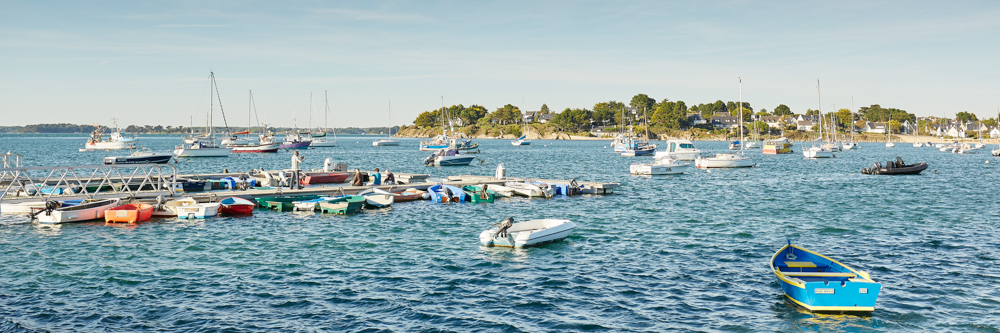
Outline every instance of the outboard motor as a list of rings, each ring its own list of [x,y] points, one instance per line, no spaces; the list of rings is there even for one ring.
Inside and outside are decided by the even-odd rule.
[[[330,172],[334,169],[332,168],[333,164],[333,159],[328,157],[324,160],[324,164],[323,168],[324,172]]]
[[[501,180],[505,178],[506,173],[506,169],[503,163],[499,163],[497,167],[495,177],[497,180]]]
[[[424,160],[424,164],[430,166],[434,165],[434,161],[437,156],[435,153],[432,153],[431,155]]]

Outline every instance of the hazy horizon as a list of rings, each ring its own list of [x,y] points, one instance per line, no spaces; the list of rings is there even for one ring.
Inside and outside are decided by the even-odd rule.
[[[561,2],[355,2],[331,4],[311,1],[276,4],[269,2],[204,3],[188,2],[137,3],[102,1],[61,3],[5,2],[0,22],[0,107],[4,127],[44,123],[107,124],[118,115],[120,125],[188,126],[192,116],[196,127],[209,108],[208,73],[214,70],[230,127],[247,124],[248,92],[252,88],[259,118],[277,127],[307,126],[309,115],[309,95],[312,91],[313,125],[323,124],[324,90],[330,91],[330,127],[390,127],[386,112],[392,99],[392,125],[411,124],[418,113],[445,105],[483,105],[491,111],[508,103],[535,111],[545,102],[553,112],[569,108],[592,108],[595,103],[611,100],[628,102],[638,92],[657,99],[683,100],[689,105],[740,99],[737,77],[743,77],[743,98],[757,110],[786,104],[796,113],[819,108],[815,80],[821,80],[823,111],[875,104],[902,109],[920,116],[952,116],[964,110],[983,118],[997,117],[999,103],[996,82],[1000,4],[993,2],[934,3],[930,2],[884,3],[860,2],[815,3]],[[222,125],[216,104],[215,126]]]

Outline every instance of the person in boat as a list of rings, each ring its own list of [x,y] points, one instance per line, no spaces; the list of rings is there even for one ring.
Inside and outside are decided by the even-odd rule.
[[[355,169],[355,174],[352,180],[351,185],[354,186],[363,186],[364,184],[364,179],[359,169]]]
[[[394,185],[396,184],[395,180],[394,175],[390,170],[386,170],[387,175],[386,176],[385,181],[385,185]]]
[[[299,180],[299,172],[300,174],[299,166],[304,160],[304,156],[300,156],[298,151],[296,150],[293,154],[291,158],[292,180],[289,185],[291,189],[297,186],[301,189],[302,187]]]
[[[373,173],[371,175],[372,181],[372,185],[382,185],[381,182],[381,173],[379,172],[379,168],[375,168]]]

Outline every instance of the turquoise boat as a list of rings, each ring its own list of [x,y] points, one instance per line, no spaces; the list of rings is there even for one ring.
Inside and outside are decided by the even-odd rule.
[[[467,185],[462,187],[462,190],[465,191],[467,197],[469,202],[476,203],[480,203],[485,202],[490,203],[494,202],[495,198],[498,194],[494,191],[489,189],[487,184],[485,192],[482,185]]]
[[[362,209],[366,200],[363,196],[353,195],[346,195],[348,196],[339,197],[334,199],[323,201],[319,201],[317,204],[320,211],[324,213],[343,214],[350,214],[358,212]]]
[[[787,298],[797,305],[814,312],[872,312],[882,285],[869,278],[869,274],[863,271],[859,271],[823,255],[789,243],[777,251],[771,258],[770,266]]]

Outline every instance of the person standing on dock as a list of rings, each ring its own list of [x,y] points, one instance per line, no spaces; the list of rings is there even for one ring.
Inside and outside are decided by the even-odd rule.
[[[379,168],[375,168],[373,174],[371,175],[372,181],[372,185],[381,185],[381,173],[379,172]]]
[[[291,158],[292,180],[289,185],[291,189],[297,186],[301,189],[302,188],[300,182],[299,174],[300,172],[299,168],[299,164],[304,161],[304,156],[299,157],[299,151],[296,150],[293,154]]]

